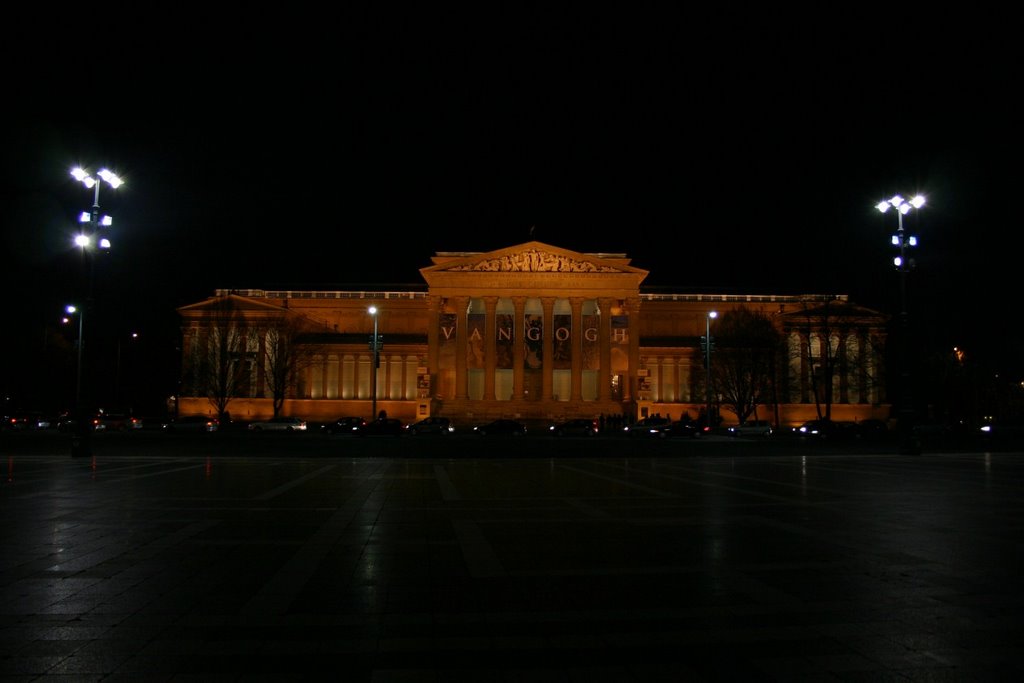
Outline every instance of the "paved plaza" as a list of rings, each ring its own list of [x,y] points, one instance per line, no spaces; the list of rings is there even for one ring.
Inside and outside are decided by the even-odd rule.
[[[70,457],[63,442],[4,441],[0,579],[0,679],[7,681],[265,681],[316,680],[384,682],[825,681],[1020,681],[1024,640],[1024,455],[1015,451],[926,452],[910,456],[878,449],[747,448],[743,443],[628,444],[612,441],[420,439],[322,441],[301,438],[213,440],[96,440],[91,457]]]

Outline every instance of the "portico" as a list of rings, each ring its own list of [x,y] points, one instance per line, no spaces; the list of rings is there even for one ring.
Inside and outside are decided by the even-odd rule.
[[[434,397],[451,407],[458,406],[484,414],[503,412],[544,415],[565,410],[559,404],[572,403],[585,412],[589,404],[594,413],[622,411],[622,402],[630,402],[636,397],[632,358],[638,358],[639,348],[635,326],[639,287],[648,272],[628,265],[625,255],[585,255],[534,242],[486,254],[441,253],[434,257],[434,265],[420,271],[429,288],[430,324],[429,361],[435,384]]]

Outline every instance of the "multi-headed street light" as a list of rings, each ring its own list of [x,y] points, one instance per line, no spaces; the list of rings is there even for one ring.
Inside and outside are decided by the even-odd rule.
[[[109,239],[100,236],[100,227],[108,227],[113,224],[110,216],[100,214],[99,197],[100,187],[104,181],[114,190],[124,184],[122,179],[107,169],[101,169],[95,178],[81,168],[73,168],[70,173],[73,177],[90,189],[94,189],[94,197],[91,212],[82,212],[79,217],[80,223],[92,225],[92,235],[81,233],[75,238],[76,245],[85,248],[92,247],[94,241],[96,247],[102,249],[110,249]]]
[[[916,236],[909,235],[904,231],[903,216],[914,209],[920,209],[925,203],[925,198],[921,195],[917,195],[907,202],[901,195],[896,195],[879,203],[874,208],[885,214],[890,208],[895,210],[898,218],[898,229],[896,234],[891,237],[891,244],[899,249],[899,254],[893,258],[893,263],[900,275],[900,323],[901,329],[900,366],[901,388],[899,415],[899,429],[904,452],[911,453],[919,452],[920,448],[913,434],[913,416],[914,412],[911,392],[909,342],[909,322],[907,308],[907,274],[914,264],[913,259],[908,258],[908,249],[916,247],[918,243]]]
[[[70,173],[75,179],[94,191],[91,211],[80,213],[79,222],[90,226],[90,233],[80,232],[75,238],[74,243],[81,248],[83,256],[92,249],[107,250],[111,245],[109,239],[102,235],[101,228],[112,226],[112,219],[108,216],[100,214],[99,191],[101,184],[105,182],[114,190],[123,184],[122,178],[106,169],[102,169],[94,177],[81,168],[73,168]],[[72,456],[88,456],[91,452],[89,441],[91,435],[83,393],[84,335],[84,312],[92,303],[94,281],[94,267],[92,258],[89,263],[88,288],[85,305],[78,309],[79,325],[78,362],[76,388],[76,406],[79,428],[72,446]]]
[[[101,229],[111,226],[113,222],[109,215],[101,215],[99,203],[99,189],[104,182],[115,189],[124,184],[120,177],[106,169],[99,170],[96,178],[81,168],[76,167],[69,172],[75,179],[94,191],[91,211],[83,211],[79,216],[79,223],[90,226],[89,232],[83,231],[76,235],[74,241],[75,245],[81,248],[84,256],[86,251],[94,249],[107,250],[111,248],[111,241],[101,233]],[[93,284],[93,267],[90,261],[89,272],[89,291],[88,295],[91,299]]]

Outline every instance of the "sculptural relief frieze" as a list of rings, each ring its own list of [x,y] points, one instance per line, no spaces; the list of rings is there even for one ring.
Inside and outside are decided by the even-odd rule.
[[[513,272],[564,272],[577,273],[590,272],[611,273],[622,272],[610,266],[600,265],[594,263],[534,249],[521,252],[483,260],[475,263],[453,266],[447,270],[454,271]]]

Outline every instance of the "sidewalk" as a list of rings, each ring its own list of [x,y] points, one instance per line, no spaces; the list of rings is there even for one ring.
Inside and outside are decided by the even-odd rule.
[[[4,680],[71,680],[620,681],[1005,680],[1022,676],[1024,590],[1021,586],[1024,459],[1020,454],[869,455],[730,457],[410,458],[295,456],[283,444],[279,456],[155,455],[4,455],[0,630],[0,677]]]

